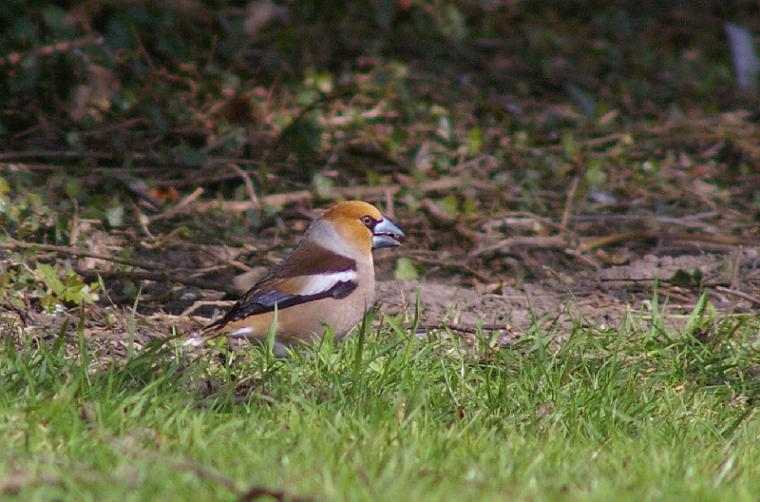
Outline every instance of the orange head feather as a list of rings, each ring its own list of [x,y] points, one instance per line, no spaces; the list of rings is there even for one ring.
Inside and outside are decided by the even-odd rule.
[[[368,203],[361,201],[348,201],[335,205],[323,214],[322,218],[333,223],[336,229],[343,239],[350,243],[363,253],[367,255],[371,254],[373,233],[371,227],[372,223],[382,220],[383,216],[376,207]]]

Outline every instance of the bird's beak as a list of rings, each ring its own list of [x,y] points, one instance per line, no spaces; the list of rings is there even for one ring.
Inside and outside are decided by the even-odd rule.
[[[398,226],[390,220],[384,217],[380,222],[375,225],[373,229],[372,245],[373,249],[400,246],[399,239],[405,236],[404,234]]]

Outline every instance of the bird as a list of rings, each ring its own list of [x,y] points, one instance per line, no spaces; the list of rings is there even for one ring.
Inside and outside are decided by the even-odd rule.
[[[275,352],[281,353],[298,340],[312,341],[322,336],[328,325],[336,340],[340,340],[358,324],[373,304],[375,292],[375,276],[372,250],[400,246],[404,233],[394,222],[383,216],[375,206],[364,201],[352,200],[335,205],[313,221],[294,250],[250,288],[224,316],[208,325],[190,339],[186,344],[197,345],[221,336],[265,340],[272,330],[275,334]]]

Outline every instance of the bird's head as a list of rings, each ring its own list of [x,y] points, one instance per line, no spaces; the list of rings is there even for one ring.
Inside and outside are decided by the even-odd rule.
[[[336,205],[329,209],[320,219],[331,224],[340,238],[349,245],[366,254],[371,254],[371,250],[386,247],[400,246],[400,240],[404,235],[400,228],[389,219],[384,217],[376,207],[363,201],[348,201]]]

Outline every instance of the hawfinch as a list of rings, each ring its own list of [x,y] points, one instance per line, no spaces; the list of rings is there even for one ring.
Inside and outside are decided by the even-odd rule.
[[[340,339],[361,321],[365,313],[373,304],[375,284],[372,249],[400,246],[399,239],[405,235],[392,221],[384,217],[373,205],[360,201],[349,201],[334,206],[311,224],[297,247],[279,264],[254,285],[223,317],[204,328],[190,343],[195,344],[220,336],[266,339],[273,322],[277,345],[289,345],[295,340],[304,339],[308,340],[322,335],[326,324],[330,326],[336,339]]]

